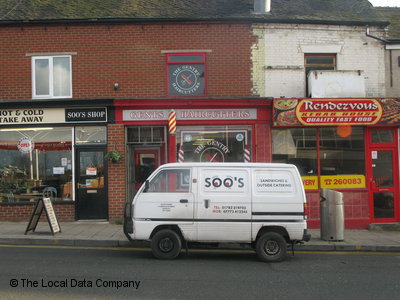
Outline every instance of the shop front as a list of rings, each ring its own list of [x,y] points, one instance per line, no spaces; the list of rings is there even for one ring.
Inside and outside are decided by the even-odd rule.
[[[135,193],[151,172],[161,164],[169,162],[247,162],[251,161],[266,162],[270,159],[270,148],[268,136],[270,129],[270,114],[272,102],[270,99],[193,99],[189,100],[181,99],[175,100],[169,99],[164,101],[160,100],[147,101],[143,104],[133,100],[115,100],[116,112],[116,124],[123,124],[126,132],[127,164],[127,181],[128,199],[132,198]]]
[[[22,102],[16,103],[8,103],[0,108],[0,220],[17,221],[27,221],[37,200],[42,197],[48,197],[53,201],[58,218],[62,221],[72,221],[78,219],[108,219],[107,180],[107,165],[103,159],[107,149],[107,123],[109,119],[109,109],[106,102],[99,106],[91,107],[78,105],[66,107],[46,107],[42,103]]]
[[[309,210],[308,215],[310,227],[319,227],[320,188],[324,188],[337,190],[344,193],[345,215],[345,228],[365,228],[372,223],[400,222],[399,153],[400,99],[389,98],[385,99],[352,98],[348,99],[335,99],[275,99],[273,110],[272,151],[272,162],[292,163],[297,166],[302,176],[307,195]]]

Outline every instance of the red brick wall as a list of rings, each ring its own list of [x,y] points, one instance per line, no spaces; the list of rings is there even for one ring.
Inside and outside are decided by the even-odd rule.
[[[4,205],[5,204],[0,205],[0,221],[24,221],[29,222],[31,216],[34,209],[34,203],[30,203],[25,205],[14,205],[16,204]],[[66,203],[64,204],[53,204],[56,215],[59,222],[70,222],[75,220],[75,203]],[[40,221],[47,221],[45,216],[45,212],[43,212]]]
[[[124,158],[118,163],[108,162],[108,204],[109,218],[110,224],[118,220],[123,220],[123,212],[124,204],[126,197],[126,176],[125,159],[126,155],[125,150],[125,140],[124,125],[117,125],[113,124],[108,126],[108,150],[117,150],[121,152]]]
[[[77,53],[72,56],[73,98],[120,97],[165,97],[167,92],[166,77],[166,60],[162,50],[211,50],[206,56],[207,96],[251,96],[251,45],[254,41],[249,24],[224,24],[183,23],[179,24],[146,24],[50,25],[25,25],[0,27],[0,100],[27,99],[32,98],[31,85],[31,57],[26,54],[43,53]],[[117,81],[121,88],[114,92],[113,86]]]
[[[343,193],[345,225],[345,228],[358,229],[363,228],[367,228],[370,221],[370,212],[368,195],[368,191],[362,190],[342,191]],[[308,218],[308,224],[310,228],[320,228],[320,223],[319,219],[320,217],[320,197],[319,192],[315,191],[311,191],[306,193],[309,211]]]
[[[272,161],[271,144],[271,134],[270,125],[268,124],[256,124],[255,127],[255,138],[256,140],[252,142],[255,146],[255,155],[252,156],[254,162],[270,162]]]

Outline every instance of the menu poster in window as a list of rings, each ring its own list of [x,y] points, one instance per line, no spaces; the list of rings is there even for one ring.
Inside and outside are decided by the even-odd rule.
[[[96,176],[97,174],[97,168],[95,167],[87,167],[86,170],[86,175],[91,175]]]
[[[53,167],[53,174],[56,175],[60,175],[65,174],[65,170],[64,167]]]
[[[53,234],[60,232],[61,232],[61,229],[54,211],[50,198],[40,198],[36,204],[25,232],[25,236],[30,230],[34,232],[36,228],[41,215],[43,211],[44,210],[45,210],[46,216],[51,230]]]

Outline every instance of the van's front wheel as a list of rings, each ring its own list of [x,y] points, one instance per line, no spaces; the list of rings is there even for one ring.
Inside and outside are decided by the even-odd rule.
[[[256,251],[258,256],[262,261],[269,262],[278,262],[284,260],[286,257],[287,244],[284,238],[280,234],[273,232],[267,232],[262,235],[257,241],[256,246]]]
[[[172,259],[176,258],[179,254],[181,250],[182,243],[180,238],[178,234],[172,230],[168,229],[164,229],[159,231],[153,236],[151,244],[152,252],[155,257],[159,259]]]

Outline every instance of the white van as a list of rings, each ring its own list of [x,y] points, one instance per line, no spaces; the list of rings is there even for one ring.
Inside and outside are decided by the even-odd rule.
[[[126,206],[125,213],[124,231],[129,240],[150,240],[153,256],[162,259],[172,259],[179,255],[182,246],[194,243],[249,243],[256,251],[262,261],[281,261],[286,257],[287,245],[310,240],[310,236],[307,232],[305,209],[306,200],[302,180],[295,165],[266,163],[173,163],[160,166],[146,181],[139,190],[131,203]]]

